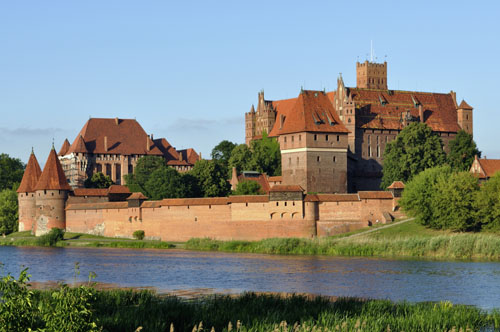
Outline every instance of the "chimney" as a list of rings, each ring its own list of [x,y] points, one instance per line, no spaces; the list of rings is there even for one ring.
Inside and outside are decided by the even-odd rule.
[[[232,170],[232,176],[230,181],[231,187],[232,190],[236,190],[238,183],[237,171],[235,167],[233,167]]]
[[[183,157],[181,152],[178,152],[179,157],[179,161],[183,161]]]
[[[284,116],[282,113],[280,116],[280,129],[282,129],[284,122]]]
[[[148,135],[147,137],[146,148],[147,151],[150,151],[151,147],[150,143],[150,139]]]
[[[119,124],[119,120],[117,116],[115,119],[116,126],[117,125]]]
[[[419,112],[420,122],[423,123],[424,121],[424,113],[422,104],[419,104],[418,106]]]
[[[199,160],[202,160],[202,154],[200,151],[199,156]]]
[[[108,143],[107,136],[104,136],[104,151],[107,152],[108,152]]]
[[[152,142],[154,140],[153,135],[153,134],[150,135]]]

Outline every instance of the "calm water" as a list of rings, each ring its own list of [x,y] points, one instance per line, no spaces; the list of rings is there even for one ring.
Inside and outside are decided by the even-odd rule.
[[[356,258],[297,256],[285,256],[199,252],[172,250],[101,249],[97,248],[40,248],[0,247],[0,260],[4,265],[4,274],[9,272],[17,276],[23,266],[28,267],[33,281],[57,281],[74,282],[74,262],[80,262],[80,280],[86,280],[90,270],[97,273],[96,281],[130,287],[154,287],[161,291],[205,289],[215,292],[236,293],[246,291],[266,291],[308,293],[338,296],[349,296],[395,300],[422,301],[447,301],[478,306],[485,309],[500,308],[500,263],[414,261]]]

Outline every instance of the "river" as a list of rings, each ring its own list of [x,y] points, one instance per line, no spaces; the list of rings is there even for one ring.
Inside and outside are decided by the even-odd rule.
[[[3,274],[10,273],[16,276],[23,267],[29,267],[32,281],[41,282],[60,281],[71,283],[75,281],[75,263],[79,263],[80,274],[76,276],[78,281],[86,281],[90,270],[97,274],[95,281],[122,287],[153,287],[161,292],[198,291],[202,293],[239,293],[244,291],[306,293],[334,296],[346,296],[416,302],[425,301],[444,301],[472,305],[485,309],[500,308],[500,263],[484,262],[452,262],[413,260],[400,260],[311,256],[289,256],[186,251],[180,250],[83,248],[0,247],[0,262],[4,264]]]

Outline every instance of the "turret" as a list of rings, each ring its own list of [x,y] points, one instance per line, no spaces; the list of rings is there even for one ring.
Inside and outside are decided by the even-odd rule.
[[[33,225],[35,224],[36,216],[36,206],[35,187],[41,175],[41,169],[33,151],[32,151],[27,165],[20,185],[17,191],[18,195],[19,209],[19,231],[33,230]]]
[[[380,89],[387,90],[387,61],[382,64],[366,61],[363,63],[356,62],[357,82],[357,87],[367,89]]]
[[[36,236],[39,236],[49,232],[53,228],[58,228],[65,229],[66,225],[65,218],[65,206],[68,194],[71,190],[64,173],[54,148],[53,147],[49,154],[47,161],[38,181],[35,188],[36,208],[36,221],[33,228]]]
[[[463,130],[472,135],[473,135],[473,108],[464,101],[466,100],[462,100],[462,101],[458,107],[457,112],[457,118],[458,124]]]
[[[249,146],[251,141],[255,135],[255,127],[256,113],[254,107],[254,105],[251,106],[250,112],[246,113],[245,116],[245,143]]]

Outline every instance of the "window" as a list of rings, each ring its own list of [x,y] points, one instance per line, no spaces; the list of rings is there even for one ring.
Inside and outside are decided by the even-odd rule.
[[[337,134],[337,142],[339,142],[340,138],[339,134],[338,136]]]
[[[299,157],[297,157],[296,160],[297,165],[299,165]]]
[[[294,142],[294,136],[291,136],[291,142]]]
[[[372,157],[372,153],[371,146],[368,146],[368,157]]]
[[[317,156],[317,162],[320,162],[320,156]]]
[[[333,161],[335,164],[336,160],[336,156],[333,156]]]
[[[317,135],[315,133],[314,135],[314,141],[318,140],[317,139]]]
[[[325,135],[325,140],[328,141],[329,140],[329,136],[327,135]]]
[[[298,137],[299,141],[301,141],[301,137],[300,133]]]
[[[377,157],[380,157],[380,148],[378,144],[377,147]]]
[[[284,143],[288,142],[287,141],[287,137],[285,135],[284,137]]]

